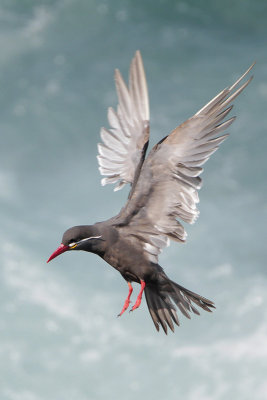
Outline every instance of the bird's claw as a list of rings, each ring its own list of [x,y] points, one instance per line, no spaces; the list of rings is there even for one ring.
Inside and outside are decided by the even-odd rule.
[[[131,302],[132,301],[127,300],[125,301],[122,311],[116,316],[118,317],[122,316],[123,313],[128,309],[129,305]]]
[[[139,308],[139,307],[141,303],[141,298],[137,298],[137,301],[136,302],[129,312],[131,312],[138,308]]]

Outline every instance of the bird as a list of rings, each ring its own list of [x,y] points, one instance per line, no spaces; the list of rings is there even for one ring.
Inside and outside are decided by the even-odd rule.
[[[90,225],[79,225],[67,229],[63,235],[60,246],[52,253],[47,262],[67,251],[81,250],[93,253],[99,256],[119,272],[128,284],[128,295],[118,316],[122,315],[129,307],[133,290],[132,282],[140,284],[140,290],[130,311],[137,309],[140,305],[144,294],[150,315],[157,331],[162,328],[166,335],[169,329],[174,332],[175,325],[180,326],[177,310],[190,320],[192,313],[200,315],[199,308],[209,312],[216,308],[214,302],[189,290],[170,279],[159,264],[159,255],[171,240],[184,244],[187,235],[182,222],[191,224],[195,222],[199,213],[197,206],[199,200],[198,193],[202,183],[200,175],[203,170],[202,166],[229,135],[221,133],[228,129],[236,117],[226,118],[233,108],[233,102],[252,80],[253,75],[247,79],[248,75],[255,63],[250,66],[245,73],[230,86],[226,87],[202,108],[161,140],[146,154],[149,142],[150,124],[150,115],[147,83],[141,53],[137,50],[131,62],[129,73],[129,82],[127,86],[118,68],[115,72],[115,83],[118,100],[117,109],[110,107],[107,114],[109,129],[101,128],[100,134],[102,141],[98,146],[98,157],[99,169],[102,176],[101,185],[116,184],[114,192],[127,184],[131,185],[126,203],[117,215],[107,220]]]

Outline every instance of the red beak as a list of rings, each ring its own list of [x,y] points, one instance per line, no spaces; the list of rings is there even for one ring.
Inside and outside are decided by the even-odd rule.
[[[49,262],[56,257],[66,251],[69,250],[69,247],[63,244],[60,244],[60,245],[52,254],[47,261],[47,263]]]

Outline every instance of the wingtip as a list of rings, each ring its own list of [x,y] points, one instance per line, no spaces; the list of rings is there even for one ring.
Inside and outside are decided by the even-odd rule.
[[[254,61],[246,71],[243,75],[244,76],[248,74],[252,69],[255,65],[256,63],[256,61]]]
[[[106,178],[102,178],[101,181],[101,186],[105,186],[107,183]]]
[[[236,82],[234,82],[234,84],[229,87],[229,91],[231,91],[236,88],[241,81],[245,78],[252,69],[256,63],[255,60],[250,66],[244,73],[245,74],[241,75],[239,79],[238,78]],[[246,86],[250,83],[253,78],[253,74],[247,81],[246,84]]]
[[[118,68],[115,68],[114,73],[114,78],[116,82],[120,76],[121,78],[121,74]]]
[[[255,66],[256,62],[257,61],[254,61],[249,68],[249,71]]]

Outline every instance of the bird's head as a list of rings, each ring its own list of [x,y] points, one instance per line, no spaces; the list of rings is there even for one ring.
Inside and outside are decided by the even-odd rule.
[[[47,261],[47,263],[59,255],[66,251],[73,250],[83,250],[97,253],[98,247],[100,251],[100,249],[103,239],[98,230],[95,226],[82,225],[80,226],[75,226],[69,229],[64,233],[62,238],[62,242],[58,248],[54,251]]]

